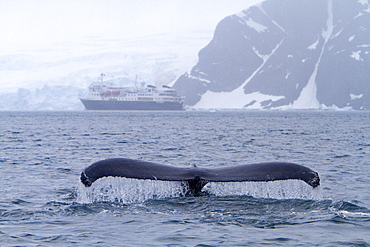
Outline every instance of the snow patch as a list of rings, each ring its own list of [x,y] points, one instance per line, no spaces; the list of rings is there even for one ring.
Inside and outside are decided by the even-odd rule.
[[[265,26],[254,21],[250,18],[249,19],[245,21],[248,26],[254,29],[259,33],[261,32],[265,32],[268,28]]]
[[[195,79],[195,80],[204,82],[208,84],[212,82],[206,79],[204,79],[197,77],[193,76],[189,74],[188,77],[188,78]]]
[[[350,94],[350,99],[353,100],[361,99],[362,98],[364,94],[354,95],[356,94]]]
[[[363,61],[363,60],[360,55],[361,51],[356,51],[358,52],[352,52],[352,56],[351,54],[350,57],[355,59],[359,61]]]
[[[308,47],[307,48],[307,49],[312,50],[317,49],[317,45],[319,44],[319,37],[315,42]]]
[[[354,19],[355,19],[363,15],[364,14],[360,12],[357,16],[354,17]],[[365,9],[365,11],[366,11],[366,10]]]
[[[258,50],[253,46],[252,48],[254,52],[255,52],[257,56],[264,60],[266,60],[268,57],[268,55],[264,55],[260,54]]]
[[[315,80],[317,72],[317,66],[316,65],[314,73],[313,72],[305,88],[303,88],[300,95],[297,100],[293,102],[292,108],[297,109],[303,109],[307,108],[312,109],[316,109],[319,107],[319,103],[317,99],[316,92],[317,94],[317,86]]]
[[[342,50],[335,52],[334,55],[341,54],[339,53],[346,52],[346,50],[345,50]]]
[[[337,37],[342,33],[343,29],[340,30],[340,31],[336,33],[333,37],[337,38],[335,37]]]
[[[327,29],[322,31],[322,36],[325,40],[325,43],[327,43],[330,37],[333,32],[334,27],[333,24],[333,17],[332,4],[332,0],[329,0],[328,3],[328,14],[327,25]]]
[[[215,92],[207,91],[204,95],[203,93],[201,100],[192,108],[205,109],[210,109],[214,108],[219,109],[263,109],[262,102],[267,101],[275,101],[286,98],[284,96],[280,96],[266,95],[259,92],[256,92],[248,94],[244,94],[242,90],[235,92]]]
[[[238,18],[244,19],[244,18],[247,14],[246,15],[246,10],[243,10],[243,11],[236,13],[235,16],[240,17]]]
[[[368,12],[370,13],[370,5],[369,0],[359,0],[358,2],[363,5],[368,7],[366,8],[368,9],[364,9],[363,11]],[[356,17],[363,15],[361,14],[363,13],[361,13],[357,16]]]
[[[369,4],[368,0],[358,0],[359,3],[363,5],[365,5]]]

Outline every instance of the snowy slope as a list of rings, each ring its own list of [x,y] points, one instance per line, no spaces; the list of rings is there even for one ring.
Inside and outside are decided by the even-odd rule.
[[[370,109],[370,3],[366,0],[324,0],[320,1],[302,0],[283,0],[279,1],[267,0],[256,6],[251,7],[239,13],[225,18],[217,26],[212,41],[199,52],[199,60],[192,70],[179,77],[174,86],[179,92],[187,97],[186,103],[193,108],[285,109],[318,109],[335,108]]]

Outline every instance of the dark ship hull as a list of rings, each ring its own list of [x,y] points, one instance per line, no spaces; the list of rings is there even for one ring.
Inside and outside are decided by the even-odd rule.
[[[183,110],[183,102],[167,102],[145,101],[130,101],[108,100],[96,100],[80,99],[83,104],[87,110],[159,110],[157,111],[166,110]]]

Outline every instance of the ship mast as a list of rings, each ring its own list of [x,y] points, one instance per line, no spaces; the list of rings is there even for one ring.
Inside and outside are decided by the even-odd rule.
[[[101,73],[101,83],[103,86],[103,77],[106,75],[103,73]]]
[[[137,74],[135,77],[135,84],[136,90],[139,90],[137,84]]]

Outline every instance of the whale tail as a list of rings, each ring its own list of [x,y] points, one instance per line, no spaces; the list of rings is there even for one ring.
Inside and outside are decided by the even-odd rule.
[[[187,183],[189,190],[189,194],[195,195],[200,194],[203,187],[209,182],[243,182],[247,181],[264,182],[279,180],[286,180],[295,179],[302,180],[314,188],[320,185],[320,179],[318,173],[307,167],[293,163],[277,162],[251,164],[227,167],[215,168],[200,168],[196,166],[188,167],[176,167],[149,162],[122,158],[115,158],[98,161],[94,163],[85,169],[81,174],[80,180],[86,187],[90,187],[97,179],[110,176],[115,177],[121,177],[139,179],[145,179],[169,181],[181,181]]]

